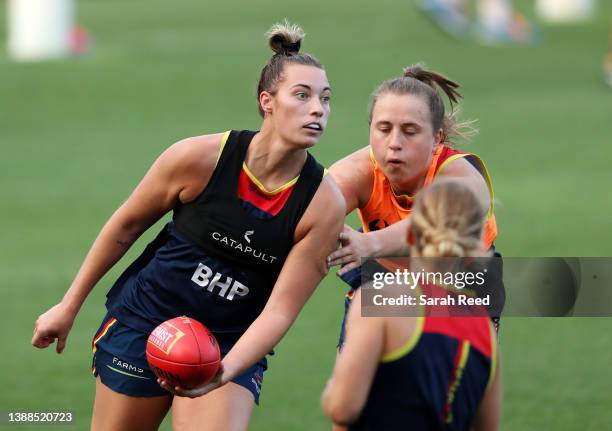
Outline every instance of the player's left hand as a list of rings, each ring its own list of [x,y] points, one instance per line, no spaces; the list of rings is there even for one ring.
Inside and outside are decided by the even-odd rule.
[[[164,379],[158,378],[157,381],[160,386],[170,392],[174,395],[183,397],[196,398],[204,395],[222,386],[227,382],[223,377],[223,363],[221,363],[218,371],[214,378],[210,381],[201,386],[189,389],[182,388],[179,386],[172,386]]]

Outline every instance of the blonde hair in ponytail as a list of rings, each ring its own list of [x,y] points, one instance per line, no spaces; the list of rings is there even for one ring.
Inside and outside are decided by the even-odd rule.
[[[422,257],[455,257],[482,256],[482,237],[486,212],[482,207],[476,196],[468,186],[456,180],[441,180],[435,182],[429,187],[418,194],[411,217],[411,229],[414,236],[414,246]]]

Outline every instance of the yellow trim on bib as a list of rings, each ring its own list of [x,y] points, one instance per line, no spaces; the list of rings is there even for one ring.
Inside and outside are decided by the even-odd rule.
[[[463,154],[456,154],[446,159],[440,166],[437,171],[436,176],[440,174],[447,165],[451,162],[460,158],[473,157],[477,162],[480,165],[481,169],[479,172],[483,177],[486,183],[489,190],[490,198],[490,206],[487,213],[487,218],[491,217],[494,212],[494,192],[493,185],[486,166],[480,157],[474,154],[468,153]]]
[[[249,178],[260,190],[262,192],[266,194],[271,195],[277,194],[287,189],[296,184],[299,178],[299,175],[293,179],[277,188],[269,192],[264,186],[254,175],[249,169],[245,162],[243,162],[243,169]]]
[[[446,168],[449,163],[453,161],[458,159],[467,157],[473,155],[468,153],[463,153],[465,154],[455,154],[451,156],[450,156],[445,160],[440,165],[435,175],[436,176],[437,176]]]
[[[492,342],[491,351],[491,367],[489,379],[486,390],[491,386],[494,380],[496,374],[496,370],[498,358],[497,359],[498,351],[498,347],[497,345],[498,341],[497,334],[493,326],[494,325],[490,325],[491,337],[491,344]]]
[[[230,135],[231,131],[226,131],[223,136],[222,139],[220,147],[216,161],[215,165],[215,167],[218,162],[220,158],[227,141]]]
[[[412,351],[420,339],[422,334],[425,320],[425,316],[417,316],[417,323],[414,331],[412,335],[408,341],[401,347],[393,351],[386,354],[382,357],[381,362],[385,363],[395,361],[405,356]]]

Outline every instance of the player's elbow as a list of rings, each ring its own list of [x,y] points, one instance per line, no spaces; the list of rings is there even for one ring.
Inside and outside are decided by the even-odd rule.
[[[151,222],[135,215],[127,208],[125,202],[110,218],[107,224],[113,228],[121,238],[126,238],[133,242],[152,224]]]
[[[347,426],[354,422],[357,418],[360,412],[359,410],[346,406],[339,405],[331,408],[328,413],[326,413],[333,423],[340,425]]]
[[[333,423],[340,425],[348,425],[354,422],[358,417],[362,409],[357,405],[348,397],[344,397],[331,393],[327,396],[323,398],[322,405],[324,413]]]

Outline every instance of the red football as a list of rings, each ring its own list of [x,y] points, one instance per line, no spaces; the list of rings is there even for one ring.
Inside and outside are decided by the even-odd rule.
[[[182,316],[165,321],[154,329],[149,336],[146,348],[146,357],[151,368],[158,377],[167,381],[171,385],[189,389],[210,381],[216,374],[220,365],[220,353],[218,344],[212,333],[201,323],[188,317]]]

